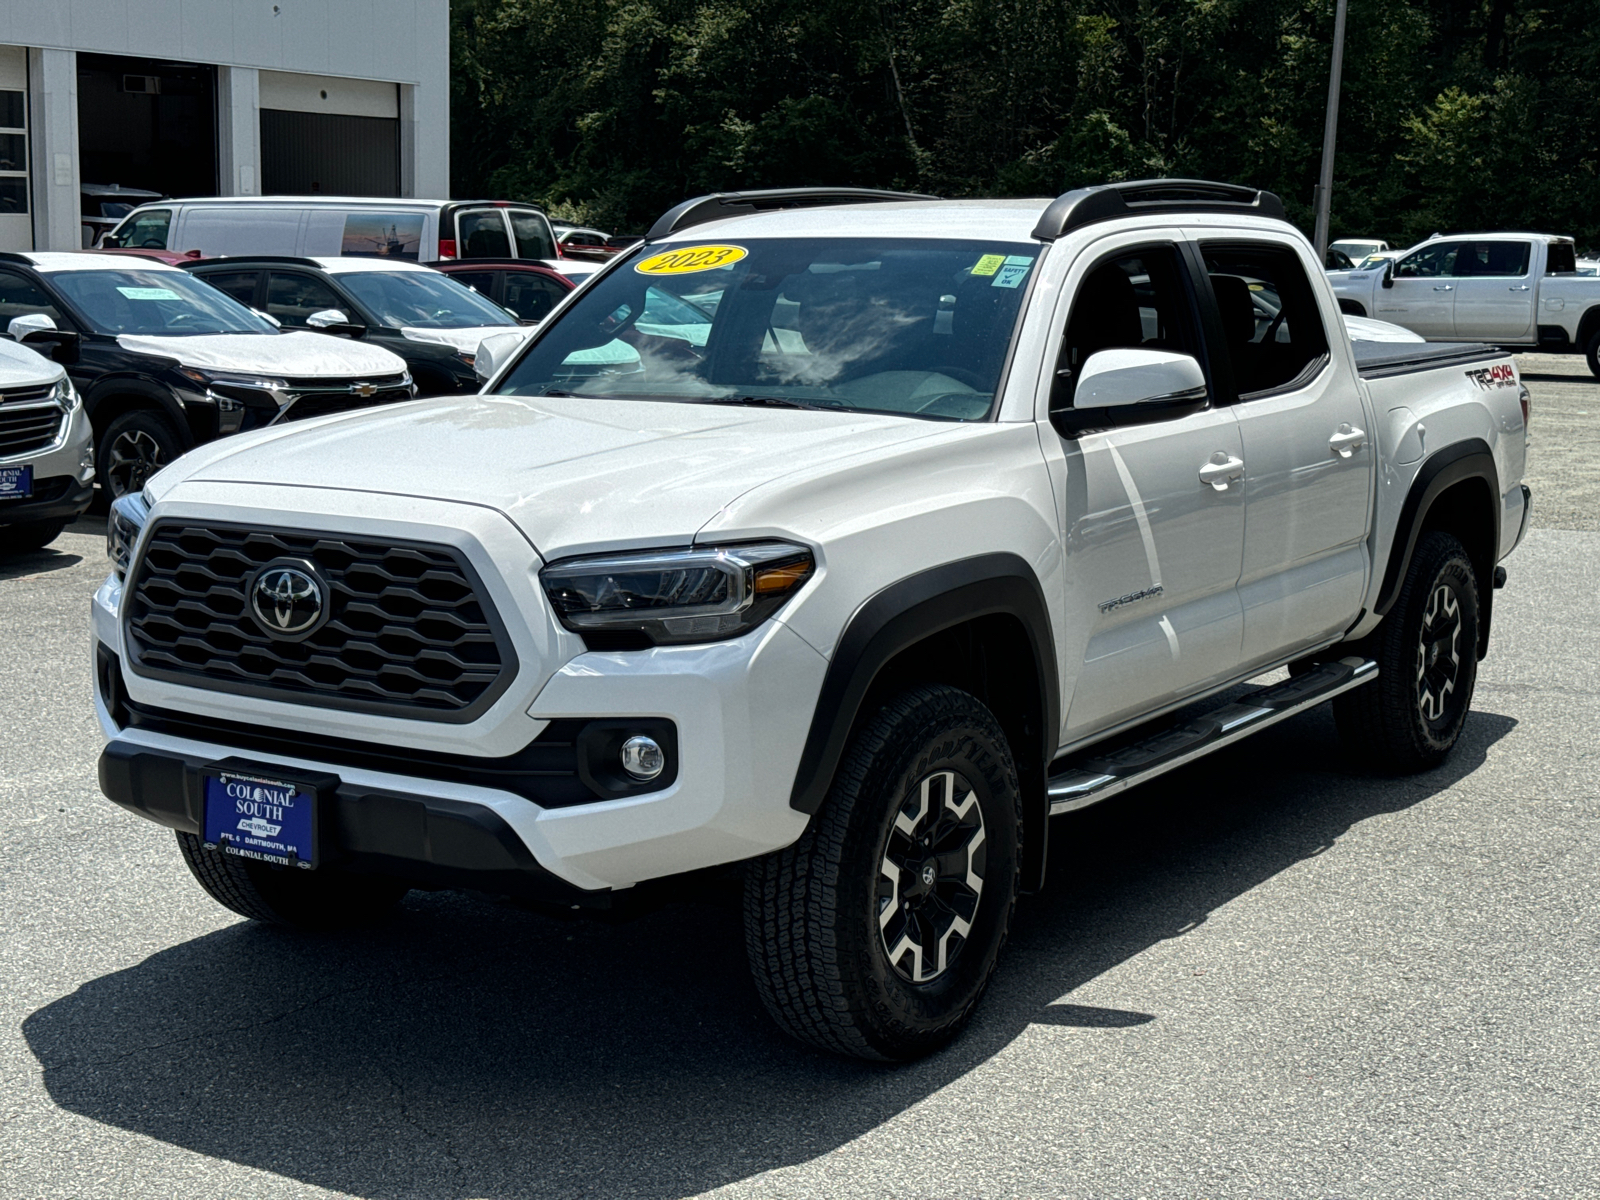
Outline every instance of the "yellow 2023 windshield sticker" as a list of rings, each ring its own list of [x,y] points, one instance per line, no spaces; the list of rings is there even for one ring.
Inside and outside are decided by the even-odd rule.
[[[744,247],[729,245],[701,245],[674,249],[654,255],[637,263],[634,269],[639,273],[650,275],[670,275],[691,273],[729,266],[745,258],[748,252]]]

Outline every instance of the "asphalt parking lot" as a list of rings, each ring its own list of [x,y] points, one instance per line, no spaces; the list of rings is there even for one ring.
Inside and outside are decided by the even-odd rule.
[[[1323,710],[1292,720],[1235,749],[1054,825],[1051,887],[1022,905],[999,976],[976,1022],[953,1048],[895,1070],[830,1059],[787,1042],[768,1023],[746,973],[736,898],[715,894],[625,923],[565,922],[462,895],[412,893],[399,920],[369,934],[307,937],[252,925],[213,905],[187,875],[171,837],[99,797],[86,630],[88,596],[104,574],[102,525],[84,519],[48,551],[0,565],[0,1197],[119,1197],[595,1197],[1169,1198],[1579,1197],[1600,1192],[1600,530],[1600,387],[1577,358],[1524,357],[1535,399],[1534,530],[1509,565],[1473,713],[1454,759],[1432,774],[1392,781],[1349,769]]]

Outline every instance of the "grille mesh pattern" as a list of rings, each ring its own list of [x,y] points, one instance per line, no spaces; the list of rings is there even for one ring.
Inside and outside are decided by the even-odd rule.
[[[383,543],[328,534],[165,522],[153,528],[130,593],[128,627],[135,670],[193,685],[245,691],[293,702],[312,696],[335,706],[441,719],[470,719],[497,696],[516,668],[507,647],[503,653],[486,607],[458,553],[441,546]],[[251,616],[247,589],[258,568],[284,556],[314,563],[330,586],[330,619],[301,642],[269,637]]]

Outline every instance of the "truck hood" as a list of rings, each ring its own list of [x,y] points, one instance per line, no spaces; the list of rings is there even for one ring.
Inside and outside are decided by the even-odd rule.
[[[175,359],[182,365],[204,370],[240,371],[295,378],[344,378],[399,374],[407,368],[403,359],[384,348],[319,333],[292,332],[281,334],[226,334],[189,336],[119,335],[116,342],[128,351]]]
[[[948,424],[882,415],[745,408],[664,402],[483,395],[418,401],[293,424],[209,443],[175,463],[152,482],[160,497],[184,482],[290,485],[430,498],[495,507],[514,521],[545,559],[625,547],[684,544],[723,509],[747,491],[799,469],[881,452],[886,447],[949,432]]]

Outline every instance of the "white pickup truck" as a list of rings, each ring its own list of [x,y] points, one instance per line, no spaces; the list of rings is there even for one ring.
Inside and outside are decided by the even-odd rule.
[[[605,908],[714,867],[743,870],[748,953],[761,996],[781,1027],[818,1047],[884,1061],[928,1053],[962,1027],[991,977],[1018,898],[1044,881],[1051,820],[1215,752],[1329,699],[1352,752],[1389,770],[1426,770],[1451,752],[1466,719],[1504,559],[1527,527],[1525,395],[1510,357],[1493,347],[1352,342],[1311,247],[1270,192],[1170,179],[1087,188],[1050,201],[946,201],[843,189],[711,195],[676,207],[528,336],[483,343],[484,391],[242,434],[195,450],[113,505],[107,542],[114,569],[92,601],[101,788],[116,804],[173,829],[190,870],[214,899],[248,917],[310,928],[378,917],[412,888],[461,888]]]
[[[1326,273],[1342,311],[1351,315],[1375,318],[1405,327],[1431,341],[1482,342],[1554,353],[1584,353],[1591,371],[1600,377],[1600,278],[1578,274],[1573,239],[1525,232],[1433,237],[1385,264],[1363,270],[1334,271]]]

